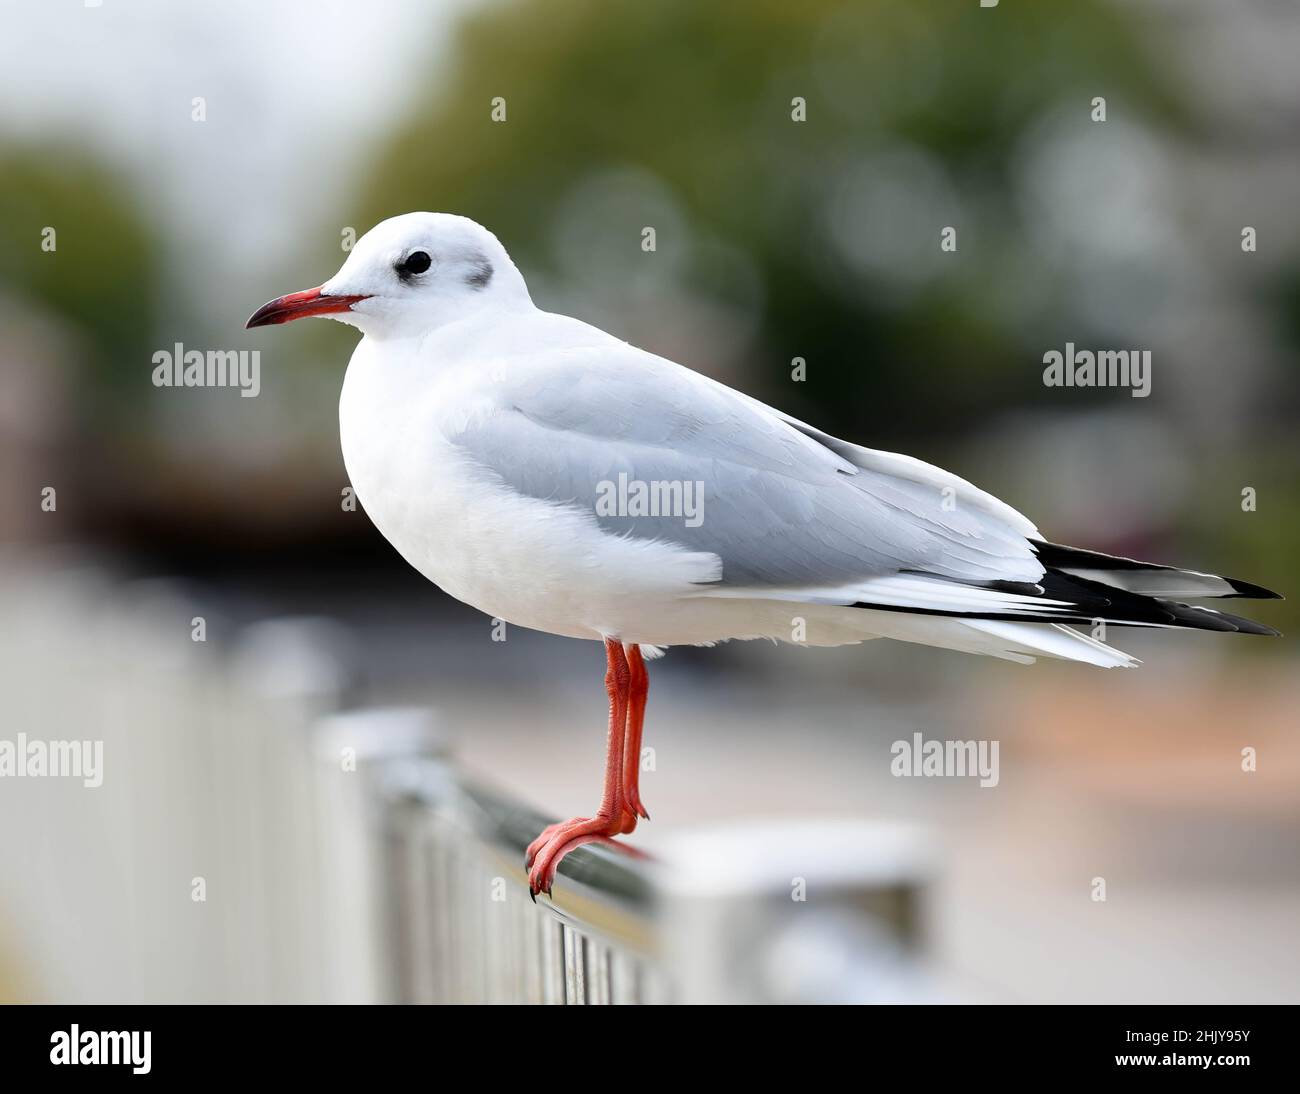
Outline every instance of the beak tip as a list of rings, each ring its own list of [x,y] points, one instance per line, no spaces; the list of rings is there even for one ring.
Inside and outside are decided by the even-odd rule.
[[[244,329],[248,330],[272,324],[276,321],[275,306],[279,301],[271,301],[251,314],[244,325]]]
[[[267,303],[253,313],[245,323],[245,330],[270,325],[282,324],[297,318],[309,316],[330,316],[351,310],[354,304],[368,297],[364,295],[325,295],[319,287],[281,297]]]

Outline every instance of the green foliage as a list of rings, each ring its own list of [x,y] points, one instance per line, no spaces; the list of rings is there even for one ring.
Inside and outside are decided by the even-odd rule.
[[[745,255],[757,270],[763,304],[758,341],[769,356],[746,371],[748,388],[774,390],[795,354],[816,362],[803,393],[833,425],[862,427],[861,414],[907,397],[923,401],[940,431],[969,417],[976,387],[998,397],[991,375],[1008,370],[1017,357],[1010,320],[986,315],[987,278],[994,267],[1033,266],[1007,174],[1015,149],[1034,119],[1061,103],[1087,127],[1090,98],[1102,88],[1116,108],[1177,122],[1176,108],[1154,79],[1124,15],[1101,3],[1015,4],[982,10],[975,4],[892,2],[609,3],[605,0],[529,0],[492,7],[469,18],[450,52],[451,69],[435,68],[410,117],[379,158],[354,221],[362,226],[413,208],[460,212],[493,227],[528,274],[552,266],[551,220],[587,176],[632,166],[665,184],[693,229],[707,232]],[[918,150],[949,179],[980,233],[979,259],[963,250],[905,300],[879,302],[873,285],[826,244],[828,203],[858,161],[901,146]],[[727,299],[728,281],[696,253],[680,276],[695,299]],[[631,201],[615,230],[635,242],[643,215]],[[928,249],[917,261],[932,262],[942,221],[917,247]],[[507,122],[492,122],[489,104],[499,95],[507,101]],[[791,99],[807,100],[807,122],[791,121]],[[898,431],[888,419],[870,423],[876,440]]]
[[[126,188],[106,169],[83,155],[66,148],[0,147],[0,291],[45,310],[67,324],[89,356],[82,379],[90,381],[88,394],[115,396],[130,384],[136,384],[147,365],[154,324],[154,300],[157,289],[157,262],[153,238],[129,201]],[[55,250],[42,249],[43,231],[54,228]]]

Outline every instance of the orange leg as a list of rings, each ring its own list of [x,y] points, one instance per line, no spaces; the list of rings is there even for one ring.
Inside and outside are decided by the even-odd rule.
[[[585,843],[630,831],[629,820],[634,826],[636,818],[625,806],[623,791],[625,739],[627,735],[631,670],[622,642],[606,640],[607,667],[606,686],[610,701],[605,778],[601,802],[595,815],[589,818],[578,818],[548,827],[529,847],[526,854],[530,894],[534,900],[538,892],[550,893],[559,862],[568,852]]]
[[[639,794],[639,779],[643,725],[648,693],[648,674],[638,645],[632,645],[627,648],[630,673],[626,739],[624,749],[622,785],[625,806],[633,816],[633,827],[637,816],[649,820],[650,816],[641,801]]]

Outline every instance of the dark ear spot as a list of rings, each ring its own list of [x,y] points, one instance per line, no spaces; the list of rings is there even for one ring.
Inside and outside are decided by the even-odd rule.
[[[466,283],[476,290],[482,290],[489,284],[494,274],[494,269],[491,263],[485,258],[476,258],[474,262],[474,268],[465,278]]]

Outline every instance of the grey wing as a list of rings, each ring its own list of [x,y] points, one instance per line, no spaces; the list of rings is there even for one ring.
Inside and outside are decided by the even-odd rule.
[[[1043,572],[1022,530],[995,508],[1002,504],[929,465],[870,452],[825,436],[737,392],[665,360],[622,346],[576,353],[497,385],[490,410],[460,423],[448,439],[522,495],[580,509],[611,534],[667,542],[714,554],[721,562],[720,586],[788,590],[841,590],[828,598],[853,602],[855,588],[874,579],[919,573],[966,583],[1034,582]]]

